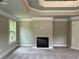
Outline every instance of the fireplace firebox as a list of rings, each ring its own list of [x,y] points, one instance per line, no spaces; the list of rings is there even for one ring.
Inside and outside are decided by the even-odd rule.
[[[47,37],[37,37],[37,48],[48,48],[49,46],[49,38]]]

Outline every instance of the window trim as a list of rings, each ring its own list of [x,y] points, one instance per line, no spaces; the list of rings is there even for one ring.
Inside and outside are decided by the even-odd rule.
[[[16,39],[16,21],[12,19],[9,19],[9,44],[11,44],[17,41]],[[11,32],[14,32],[15,34],[14,35],[15,35],[15,37],[14,37],[15,39],[13,39],[13,41],[11,41],[10,36],[11,34],[10,34]],[[11,30],[10,26],[11,26],[10,23],[11,21],[15,24],[12,25],[14,28],[12,29],[12,31]],[[15,27],[14,26],[15,26]],[[15,29],[14,28],[15,28]]]

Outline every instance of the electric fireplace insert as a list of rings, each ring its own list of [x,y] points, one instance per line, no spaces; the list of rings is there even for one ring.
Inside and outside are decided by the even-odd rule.
[[[47,37],[37,37],[37,48],[48,48],[49,46],[49,38]]]

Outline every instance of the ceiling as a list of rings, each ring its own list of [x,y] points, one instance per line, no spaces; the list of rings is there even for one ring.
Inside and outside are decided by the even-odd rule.
[[[59,16],[60,15],[60,16],[63,16],[64,15],[64,16],[70,16],[70,15],[73,15],[73,13],[75,14],[74,12],[72,13],[72,11],[71,10],[74,10],[74,8],[46,8],[39,5],[38,3],[40,2],[38,0],[27,0],[30,6],[39,10],[42,11],[42,12],[39,13],[39,12],[37,12],[28,8],[27,4],[25,4],[23,0],[5,0],[7,4],[6,5],[0,5],[0,10],[2,10],[23,20],[25,20],[25,19],[30,19],[35,16],[37,17],[37,16],[44,16],[45,17],[45,16],[52,17],[52,16]],[[53,12],[51,13],[51,12],[45,12],[45,11],[43,12],[42,10],[52,10]],[[65,12],[65,10],[70,10],[71,11]],[[58,10],[55,12],[55,10]],[[54,14],[52,15],[52,14]],[[63,11],[62,11],[63,10]],[[61,15],[60,14],[61,14]]]
[[[0,10],[2,10],[8,13],[17,17],[21,19],[26,19],[31,18],[31,14],[30,16],[29,14],[28,10],[29,11],[27,7],[25,7],[25,6],[22,1],[23,0],[5,0],[7,4],[5,5],[0,5]]]
[[[39,0],[27,0],[28,4],[32,7],[40,10],[74,10],[76,8],[72,7],[44,7],[39,4]],[[40,0],[40,1],[41,1],[42,0]]]

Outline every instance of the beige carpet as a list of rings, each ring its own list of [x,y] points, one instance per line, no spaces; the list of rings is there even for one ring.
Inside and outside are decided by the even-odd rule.
[[[21,47],[17,49],[8,57],[5,59],[79,59],[79,51],[73,50],[66,48],[61,48],[47,49],[36,49],[24,47]]]

